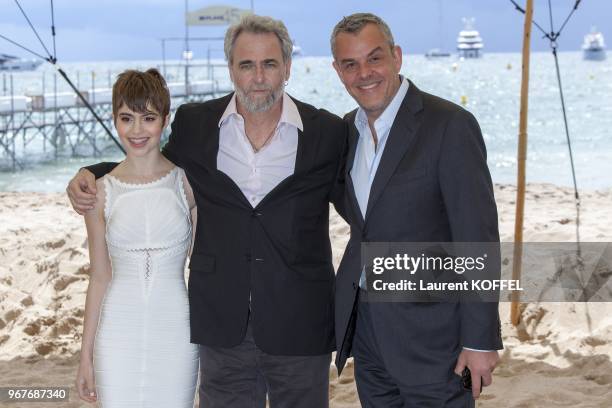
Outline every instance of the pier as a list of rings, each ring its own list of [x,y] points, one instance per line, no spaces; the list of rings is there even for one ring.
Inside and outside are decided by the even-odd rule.
[[[114,143],[75,92],[58,90],[62,78],[56,72],[50,75],[41,73],[40,91],[17,95],[14,91],[17,76],[11,73],[3,73],[0,92],[0,170],[16,171],[24,168],[28,163],[60,159],[64,157],[98,157],[105,153],[116,150]],[[190,75],[177,82],[171,76],[167,86],[171,96],[171,113],[173,114],[180,105],[187,102],[202,101],[218,97],[232,91],[231,86],[224,80],[220,81],[215,76],[216,68],[227,69],[225,64],[198,64],[189,66],[194,75],[200,69],[204,70],[200,80],[192,80]],[[81,78],[77,77],[77,86],[83,96],[109,129],[114,130],[112,119],[112,84],[114,77],[110,71],[103,80],[98,79],[98,74],[91,72],[88,79],[88,86],[80,86]],[[164,63],[163,72],[168,67]]]

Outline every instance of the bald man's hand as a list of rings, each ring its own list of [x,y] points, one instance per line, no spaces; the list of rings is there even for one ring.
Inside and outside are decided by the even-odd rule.
[[[471,372],[472,388],[472,394],[474,399],[478,399],[481,393],[482,388],[492,384],[492,373],[499,361],[499,355],[497,351],[475,351],[467,349],[463,349],[458,358],[454,372],[460,377],[465,367],[469,368]]]

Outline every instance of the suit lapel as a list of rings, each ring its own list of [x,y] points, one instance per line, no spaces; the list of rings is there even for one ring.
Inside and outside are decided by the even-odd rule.
[[[356,218],[359,222],[361,228],[365,222],[359,206],[356,196],[353,181],[351,176],[351,172],[353,165],[359,136],[358,131],[355,125],[355,118],[357,110],[354,110],[347,115],[345,119],[348,123],[349,127],[349,132],[347,161],[345,169],[345,179],[347,183],[347,191],[352,210],[356,214]]]
[[[295,178],[309,171],[312,167],[316,154],[321,136],[319,121],[316,118],[317,111],[297,100],[292,98],[297,107],[303,126],[303,131],[298,130],[298,142],[294,172],[278,184],[260,201],[257,207],[264,205],[273,197],[283,191],[290,182]]]
[[[213,172],[217,171],[217,157],[219,146],[219,141],[220,133],[219,122],[233,94],[233,92],[221,98],[212,101],[210,105],[204,105],[207,110],[201,117],[200,134],[198,138],[200,142],[199,148],[194,153],[203,157],[202,163],[208,171]]]
[[[217,161],[220,133],[219,122],[232,97],[233,93],[227,95],[214,101],[207,107],[208,111],[203,114],[200,128],[202,133],[199,138],[201,143],[195,154],[202,155],[203,160],[200,161],[209,173],[218,176],[223,183],[227,184],[231,193],[243,206],[250,207],[251,205],[240,189],[232,179],[226,174],[218,170]]]
[[[423,107],[420,92],[412,82],[410,82],[408,92],[402,103],[391,128],[378,168],[371,187],[365,219],[367,221],[370,213],[380,197],[392,175],[413,141],[420,122],[419,118],[417,114]]]
[[[319,145],[321,134],[319,127],[319,121],[315,120],[316,111],[314,111],[296,99],[292,98],[298,109],[303,126],[303,131],[298,130],[298,143],[295,167],[293,176],[298,176],[308,171],[312,166]]]
[[[355,119],[357,110],[354,110],[347,115],[345,119],[349,126],[349,138],[348,142],[349,144],[349,148],[347,156],[346,175],[348,177],[352,168],[355,156],[358,138],[359,137],[357,129],[355,125]]]

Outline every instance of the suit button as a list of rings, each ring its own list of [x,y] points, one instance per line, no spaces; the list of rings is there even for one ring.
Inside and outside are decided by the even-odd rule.
[[[357,290],[358,289],[358,285],[354,282],[352,284],[354,290]]]
[[[250,263],[251,261],[251,254],[245,254],[245,258],[247,263]]]

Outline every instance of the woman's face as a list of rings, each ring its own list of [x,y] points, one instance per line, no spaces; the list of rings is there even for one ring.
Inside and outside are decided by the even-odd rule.
[[[168,117],[164,118],[153,107],[148,107],[147,112],[141,113],[132,111],[124,103],[119,109],[115,118],[115,126],[122,144],[126,150],[126,152],[136,156],[144,156],[154,149],[159,151],[159,147],[161,135],[168,122]]]

